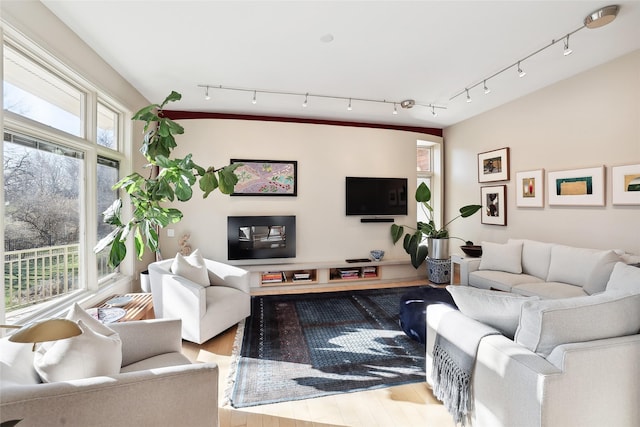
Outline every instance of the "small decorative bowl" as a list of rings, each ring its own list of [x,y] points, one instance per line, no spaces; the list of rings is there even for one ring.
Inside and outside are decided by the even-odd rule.
[[[482,254],[482,246],[478,245],[462,245],[460,247],[466,255],[470,256],[471,257],[480,257]]]
[[[374,261],[381,261],[384,256],[385,252],[384,250],[374,250],[370,251],[371,256]]]

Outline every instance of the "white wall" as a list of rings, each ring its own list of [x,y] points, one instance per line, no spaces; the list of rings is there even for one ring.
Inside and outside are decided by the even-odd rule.
[[[212,119],[180,120],[186,131],[178,141],[178,149],[174,154],[182,156],[191,151],[196,162],[204,167],[211,165],[218,167],[228,164],[230,159],[294,160],[298,161],[298,197],[226,196],[216,192],[203,200],[200,193],[196,193],[191,201],[176,206],[184,212],[184,220],[174,227],[176,238],[167,238],[166,230],[162,232],[161,241],[163,257],[173,257],[178,248],[178,239],[185,233],[191,233],[191,246],[202,250],[206,256],[218,260],[227,260],[227,215],[295,215],[297,223],[297,258],[287,262],[341,261],[347,258],[367,258],[371,249],[382,249],[386,251],[385,259],[409,259],[400,244],[393,247],[389,233],[390,223],[360,223],[360,217],[346,217],[345,212],[345,176],[407,177],[409,181],[409,194],[414,194],[416,183],[416,143],[418,139],[440,142],[441,138],[423,134],[402,131],[310,124]],[[397,217],[397,222],[412,224],[415,220],[416,206],[409,203],[409,215]]]
[[[453,235],[459,235],[479,243],[484,240],[502,242],[513,236],[594,248],[620,248],[640,255],[640,206],[613,206],[611,194],[611,166],[640,163],[640,50],[524,97],[509,104],[450,127],[444,130],[446,205],[447,218],[462,205],[480,202],[480,185],[477,181],[477,154],[509,146],[511,153],[511,178],[509,182],[485,183],[481,185],[507,184],[507,226],[481,225],[479,213],[472,218],[456,221],[451,227]],[[592,167],[606,165],[606,207],[569,207],[549,206],[547,193],[544,208],[518,208],[515,204],[515,172],[544,168],[545,172]]]

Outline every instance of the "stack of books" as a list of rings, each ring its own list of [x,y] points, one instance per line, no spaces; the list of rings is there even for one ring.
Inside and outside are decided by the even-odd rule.
[[[293,273],[293,281],[297,282],[306,281],[311,281],[311,277],[310,273],[306,272],[295,272],[297,273]]]
[[[359,269],[338,269],[338,273],[339,273],[341,279],[352,279],[359,278],[359,273],[360,273]]]
[[[262,278],[262,283],[280,283],[286,280],[286,276],[285,276],[284,272],[263,272],[262,275],[261,280]]]
[[[365,278],[376,278],[377,276],[377,268],[373,266],[369,267],[363,267],[362,270],[362,277]]]

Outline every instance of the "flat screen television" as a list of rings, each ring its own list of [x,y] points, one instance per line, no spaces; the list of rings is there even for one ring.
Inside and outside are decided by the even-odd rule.
[[[296,216],[228,216],[228,260],[235,260],[279,258],[292,258],[296,256]]]
[[[379,215],[407,215],[407,188],[408,182],[407,178],[387,178],[365,177],[346,177],[346,215],[372,216]]]

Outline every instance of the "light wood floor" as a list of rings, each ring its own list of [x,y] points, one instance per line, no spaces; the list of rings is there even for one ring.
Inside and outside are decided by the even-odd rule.
[[[345,393],[326,397],[236,409],[224,404],[225,389],[236,330],[234,326],[220,335],[201,345],[183,341],[183,353],[194,362],[214,362],[219,365],[220,427],[346,427],[453,427],[454,423],[444,407],[433,396],[425,382],[355,393]],[[365,288],[411,286],[422,285],[425,281],[415,281],[369,286]],[[348,290],[355,287],[337,286],[323,291]],[[358,289],[365,289],[361,284]],[[272,293],[280,291],[275,288]]]

